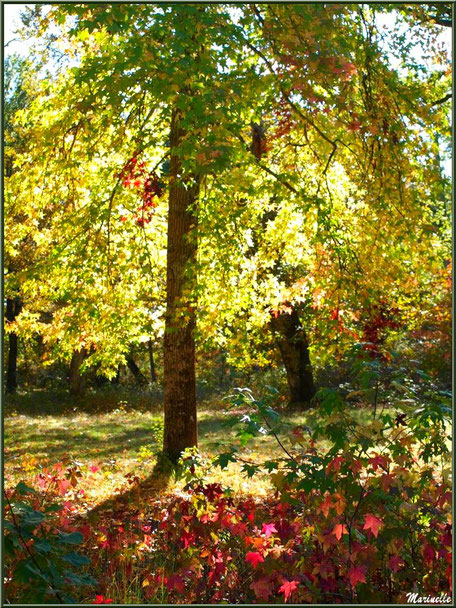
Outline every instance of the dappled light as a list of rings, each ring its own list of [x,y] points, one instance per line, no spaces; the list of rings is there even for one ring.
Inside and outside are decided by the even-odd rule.
[[[18,22],[17,40],[6,41],[4,75],[4,501],[4,599],[9,605],[85,604],[347,604],[450,603],[452,590],[451,229],[451,4],[220,3],[81,3],[9,5]]]

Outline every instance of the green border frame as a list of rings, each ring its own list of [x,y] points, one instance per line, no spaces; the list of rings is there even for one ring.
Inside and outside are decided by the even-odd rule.
[[[1,234],[0,243],[1,263],[0,292],[2,305],[4,309],[4,275],[3,270],[4,250],[3,246],[4,238],[4,220],[3,216],[4,202],[4,156],[3,143],[4,133],[3,122],[4,110],[3,106],[4,92],[4,61],[5,57],[4,36],[4,5],[65,4],[165,4],[171,5],[188,4],[308,4],[371,5],[396,4],[400,5],[429,4],[444,4],[452,6],[452,19],[453,25],[456,14],[456,0],[437,0],[431,3],[427,2],[396,0],[383,1],[367,0],[350,0],[346,2],[342,0],[255,0],[251,2],[244,0],[228,0],[224,2],[217,0],[153,0],[90,0],[78,2],[73,0],[60,0],[47,2],[12,0],[8,1],[0,0],[1,48],[1,58],[2,62],[1,71],[1,162],[2,169],[0,179],[1,188],[0,203],[0,218]],[[456,109],[453,96],[452,111],[452,141],[453,145],[452,166],[452,222],[453,226],[452,241],[452,279],[453,283],[452,314],[452,386],[453,390],[456,375],[455,368],[456,353],[455,338],[455,317],[454,284],[455,275],[454,262],[455,240],[454,222],[455,202],[455,185],[454,181],[456,165],[454,153]],[[1,500],[2,512],[2,521],[1,525],[2,541],[0,548],[0,565],[3,580],[3,516],[4,500],[3,496],[4,480],[3,453],[4,421],[3,411],[4,393],[4,375],[3,368],[0,375],[1,423],[1,430],[0,443],[1,450],[0,459],[2,463],[1,474],[2,496]],[[4,344],[4,324],[2,323],[0,350],[0,361],[3,362]],[[20,606],[20,604],[4,604],[3,583],[0,593],[0,606]],[[452,596],[453,604],[433,603],[419,604],[423,606],[453,605],[456,598],[453,589]],[[454,62],[454,53],[456,37],[454,24],[452,30],[452,59]],[[455,513],[454,478],[453,474],[452,486],[453,494],[452,512]],[[128,604],[128,606],[160,606],[163,604]],[[337,604],[341,606],[371,606],[374,604]],[[452,91],[455,92],[455,77],[453,68],[452,79]],[[26,604],[30,606],[58,605],[60,604]],[[335,604],[312,604],[312,606],[332,606]],[[195,606],[211,606],[216,604],[191,604]],[[453,557],[452,569],[454,581],[455,561]],[[410,603],[399,604],[390,605],[403,606],[414,605]],[[222,604],[228,606],[236,606],[249,604]],[[270,606],[275,604],[255,604],[255,606]],[[453,473],[455,466],[455,457],[453,449]],[[455,539],[453,531],[453,556],[455,547]],[[72,604],[76,606],[87,606],[87,604]],[[454,390],[452,403],[454,415]],[[109,604],[113,606],[123,606],[123,604]],[[453,423],[453,445],[455,435]],[[308,604],[293,604],[303,606]]]

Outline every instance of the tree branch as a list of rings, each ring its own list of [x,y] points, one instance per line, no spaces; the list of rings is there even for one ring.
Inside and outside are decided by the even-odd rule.
[[[444,96],[444,97],[433,102],[432,102],[430,107],[434,107],[434,106],[442,104],[451,99],[452,99],[452,93],[448,93],[448,94]]]

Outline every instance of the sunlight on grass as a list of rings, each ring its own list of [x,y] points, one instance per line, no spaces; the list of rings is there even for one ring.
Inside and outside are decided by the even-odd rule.
[[[89,509],[103,502],[107,496],[117,495],[131,488],[130,479],[136,477],[141,481],[151,475],[156,461],[155,455],[161,448],[161,429],[162,413],[159,403],[152,403],[147,412],[144,400],[131,403],[123,398],[115,402],[109,395],[106,401],[89,399],[82,412],[73,412],[68,398],[52,411],[48,404],[52,404],[53,395],[34,395],[37,402],[35,408],[29,395],[25,400],[26,404],[21,408],[28,414],[17,414],[15,409],[5,416],[5,477],[8,488],[23,480],[31,482],[42,469],[51,467],[63,459],[70,458],[77,462],[87,474],[81,479],[77,491],[84,491],[85,505]],[[199,412],[199,448],[202,455],[209,459],[236,443],[236,430],[226,425],[227,420],[239,417],[239,413],[228,412],[220,404],[220,400],[202,403]],[[230,463],[226,469],[212,468],[209,480],[231,487],[235,493],[264,496],[271,487],[268,479],[259,474],[250,479],[242,472],[240,463]],[[278,445],[272,436],[259,436],[242,449],[242,457],[248,461],[257,464],[277,456]],[[293,412],[283,415],[283,421],[290,425],[306,424],[306,415]],[[167,489],[167,493],[177,491],[183,486],[183,482],[171,481]],[[18,405],[21,397],[16,397]]]
[[[38,473],[68,458],[77,463],[83,474],[76,490],[68,489],[68,498],[77,492],[85,509],[89,510],[103,503],[107,497],[122,495],[152,475],[162,443],[163,416],[160,403],[151,399],[147,405],[147,395],[121,395],[114,400],[115,395],[89,395],[81,411],[73,411],[71,399],[67,397],[51,410],[49,406],[55,396],[51,394],[33,393],[25,398],[22,405],[20,395],[15,400],[26,414],[18,414],[14,406],[5,417],[5,479],[7,487],[13,487],[21,480],[32,483]],[[222,399],[202,402],[199,411],[199,449],[202,457],[209,461],[218,453],[226,451],[233,445],[238,445],[242,462],[230,463],[224,470],[213,466],[208,474],[208,482],[217,482],[232,489],[235,494],[249,494],[260,498],[272,490],[271,476],[258,473],[249,479],[242,470],[242,463],[258,464],[283,456],[282,451],[275,438],[270,434],[257,436],[245,446],[240,446],[236,427],[228,423],[239,419],[245,410],[227,410]],[[289,449],[290,445],[287,435],[293,427],[311,425],[312,412],[282,411],[279,434]],[[181,492],[185,482],[171,478],[163,492],[169,495]],[[361,421],[368,419],[372,414],[368,407],[353,408],[352,415]],[[329,440],[320,440],[319,444],[325,451],[331,447]],[[37,403],[33,407],[33,395]]]

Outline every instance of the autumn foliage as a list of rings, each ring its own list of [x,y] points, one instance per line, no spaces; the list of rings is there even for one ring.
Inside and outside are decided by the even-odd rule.
[[[431,597],[451,591],[450,367],[451,363],[451,185],[449,175],[451,62],[438,29],[452,23],[444,5],[294,3],[144,2],[68,3],[24,5],[22,35],[32,45],[29,59],[8,58],[5,86],[5,319],[9,441],[4,498],[5,544],[5,592],[9,603],[166,604],[391,604],[405,602],[410,591]],[[64,414],[34,454],[27,452],[39,443],[28,418],[45,390],[55,388],[72,393],[53,405]],[[95,393],[117,406],[101,424],[101,409],[86,407]],[[118,396],[126,385],[142,404],[129,412]],[[128,469],[116,469],[117,440],[128,453]],[[264,491],[260,498],[247,490],[255,480]],[[67,447],[69,428],[77,431],[77,441]]]
[[[34,489],[21,484],[9,493],[6,506],[8,554],[8,590],[12,597],[36,592],[36,581],[40,579],[43,598],[52,594],[54,577],[61,574],[48,564],[47,543],[83,543],[84,555],[70,554],[69,563],[84,567],[88,555],[98,579],[96,583],[83,574],[80,583],[76,575],[64,574],[67,586],[79,596],[85,583],[95,588],[93,603],[109,603],[113,589],[133,580],[144,603],[306,603],[401,602],[419,579],[422,594],[436,594],[451,590],[451,487],[444,472],[435,467],[436,458],[447,453],[445,434],[447,419],[445,400],[435,398],[429,410],[407,410],[396,416],[381,412],[360,422],[345,400],[353,393],[341,394],[328,389],[319,393],[320,410],[313,418],[313,428],[295,428],[279,440],[283,457],[257,464],[243,460],[241,448],[218,456],[213,464],[193,449],[184,454],[176,474],[185,484],[179,494],[158,500],[150,495],[140,507],[113,509],[90,520],[78,517],[84,493],[77,490],[80,478],[97,472],[95,465],[85,471],[72,462],[62,463],[35,476]],[[209,481],[214,465],[224,468],[239,457],[248,476],[265,474],[274,489],[267,499],[236,495],[219,483]],[[257,400],[246,388],[232,397],[233,408],[250,401],[252,415],[239,418],[240,437],[243,444],[258,431],[261,419],[279,434],[279,418],[270,405],[272,397]],[[390,377],[389,398],[398,399],[401,384]],[[37,559],[49,585],[43,584],[38,571],[29,564]],[[28,526],[25,541],[16,533],[18,521]],[[322,435],[332,438],[333,447],[325,450],[319,440]],[[362,365],[360,376],[374,364],[367,358]],[[131,478],[133,488],[140,480]],[[49,502],[61,503],[54,509]],[[71,489],[72,500],[65,499]],[[91,594],[84,592],[87,602]]]

